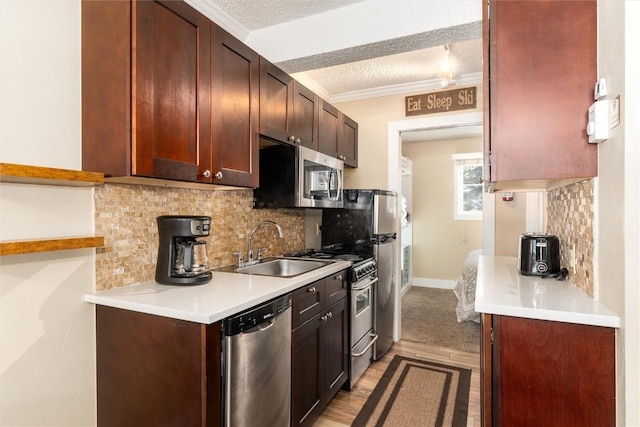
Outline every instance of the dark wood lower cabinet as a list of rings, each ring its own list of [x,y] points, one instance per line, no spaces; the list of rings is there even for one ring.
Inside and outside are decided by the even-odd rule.
[[[319,416],[323,408],[322,403],[323,399],[321,375],[322,367],[320,363],[322,348],[322,339],[320,315],[317,315],[292,331],[292,426],[309,425]]]
[[[222,323],[203,324],[98,305],[96,311],[97,415],[98,427],[179,426],[219,426],[223,424],[222,361]],[[348,270],[344,270],[294,291],[292,301],[292,377],[292,426],[311,426],[348,379],[349,331],[349,308],[347,294]]]
[[[208,325],[97,305],[96,310],[97,409],[97,426],[220,426],[222,422],[221,415],[221,323]]]
[[[324,358],[323,364],[324,370],[324,390],[325,406],[329,403],[347,381],[348,373],[348,355],[349,351],[348,332],[348,309],[347,298],[341,300],[327,309],[328,318],[322,325],[323,340],[324,350],[323,354]]]
[[[327,405],[348,379],[348,300],[340,282],[346,283],[346,270],[340,273],[304,287],[293,293],[292,370],[292,426],[311,426]],[[307,314],[312,311],[316,314],[311,317],[296,316],[297,312]],[[339,295],[343,297],[327,307],[327,302]]]
[[[483,370],[482,384],[483,426],[615,426],[615,329],[603,327],[484,314],[482,321],[481,365]]]

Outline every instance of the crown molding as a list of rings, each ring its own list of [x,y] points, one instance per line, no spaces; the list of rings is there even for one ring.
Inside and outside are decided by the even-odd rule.
[[[432,79],[401,84],[385,86],[362,90],[353,91],[336,94],[328,96],[328,101],[332,103],[336,103],[366,99],[371,98],[398,95],[404,95],[417,92],[443,90],[441,79]],[[456,80],[455,84],[448,87],[473,85],[482,83],[482,72],[459,76]]]
[[[250,35],[250,31],[228,15],[206,0],[184,0],[187,3],[238,39],[246,43],[246,41]]]

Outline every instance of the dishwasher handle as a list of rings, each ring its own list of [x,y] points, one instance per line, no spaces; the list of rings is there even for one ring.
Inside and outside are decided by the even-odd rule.
[[[258,325],[257,326],[260,331],[264,331],[272,327],[275,323],[274,317]]]

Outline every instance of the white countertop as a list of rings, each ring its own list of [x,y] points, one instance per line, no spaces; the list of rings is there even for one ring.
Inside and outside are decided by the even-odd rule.
[[[154,281],[135,284],[130,286],[115,288],[85,295],[84,300],[90,303],[207,324],[213,323],[313,282],[350,267],[351,261],[337,261],[323,267],[292,278],[283,278],[213,271],[213,278],[209,283],[202,285],[186,286],[164,285]]]
[[[559,281],[553,278],[544,279],[539,277],[519,275],[517,268],[517,257],[504,257],[482,256],[479,259],[476,289],[475,311],[482,313],[494,314],[534,319],[619,328],[620,324],[620,317],[598,301],[591,298],[586,293],[569,281]]]

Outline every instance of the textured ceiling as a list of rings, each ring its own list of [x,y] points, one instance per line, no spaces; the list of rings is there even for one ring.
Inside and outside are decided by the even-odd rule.
[[[441,88],[443,64],[448,53],[455,81],[459,84],[479,83],[482,69],[481,40],[481,2],[477,0],[202,0],[187,0],[268,59],[331,102],[335,102],[383,95]]]
[[[270,0],[266,1],[262,0],[212,0],[211,2],[218,8],[240,23],[244,27],[251,31],[302,18],[363,1],[364,0]]]

